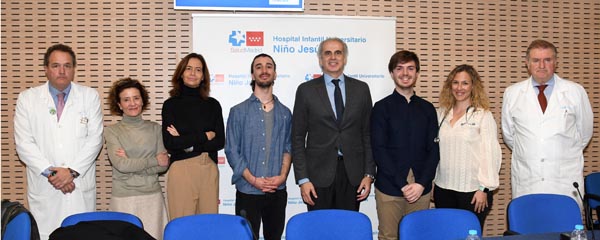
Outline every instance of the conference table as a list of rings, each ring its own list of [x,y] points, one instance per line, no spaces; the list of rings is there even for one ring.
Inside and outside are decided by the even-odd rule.
[[[486,240],[561,240],[560,235],[562,233],[539,233],[541,234],[537,234],[515,235],[505,236],[485,237],[482,239]],[[595,234],[597,239],[600,240],[600,230],[595,230],[594,233]],[[588,240],[592,240],[592,235],[591,231],[586,231],[588,237],[587,238]]]

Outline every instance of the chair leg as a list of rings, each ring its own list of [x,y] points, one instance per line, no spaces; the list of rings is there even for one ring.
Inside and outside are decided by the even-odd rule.
[[[593,223],[594,225],[592,211],[587,202],[584,202],[584,210],[585,224],[587,229],[591,229],[592,225]]]
[[[586,214],[586,224],[589,230],[590,228],[593,224],[593,229],[596,230],[600,230],[600,206],[599,206],[595,209],[588,208]],[[594,220],[593,217],[594,214],[593,213],[595,210],[596,216],[599,220]]]

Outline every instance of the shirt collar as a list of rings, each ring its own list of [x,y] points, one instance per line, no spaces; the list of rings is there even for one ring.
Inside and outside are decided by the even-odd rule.
[[[549,86],[549,87],[554,85],[556,81],[555,80],[555,75],[553,75],[549,81],[544,84],[548,86]],[[536,87],[542,85],[540,84],[536,81],[535,81],[532,76],[532,83],[533,87]]]
[[[256,102],[261,103],[261,100],[255,96],[253,92],[249,98],[251,101],[255,101]],[[272,94],[273,99],[273,103],[274,102],[278,101],[278,99],[275,94]]]
[[[336,78],[334,78],[329,75],[324,73],[323,75],[324,77],[325,84],[329,84],[333,85],[334,84],[330,81]],[[340,84],[345,84],[345,78],[344,74],[341,74],[337,79],[341,80],[340,81]]]
[[[52,86],[51,84],[48,84],[50,93],[52,96],[56,96],[61,92],[65,94],[65,100],[70,93],[71,85],[70,83],[63,91],[60,91]]]
[[[401,94],[394,88],[393,93],[391,93],[397,97],[401,98],[406,102],[408,102],[405,97]],[[413,94],[410,98],[411,102],[416,99],[418,98],[417,94],[415,90],[413,90]]]

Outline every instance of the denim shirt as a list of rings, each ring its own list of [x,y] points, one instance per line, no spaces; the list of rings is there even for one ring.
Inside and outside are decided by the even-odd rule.
[[[280,175],[283,161],[283,154],[287,153],[291,154],[291,111],[285,106],[274,95],[273,120],[273,127],[271,140],[270,153],[266,152],[266,129],[262,104],[253,93],[248,99],[237,105],[231,108],[227,122],[225,152],[228,162],[233,170],[232,183],[236,185],[236,189],[242,193],[260,195],[264,194],[262,191],[254,187],[243,178],[242,174],[246,168],[256,177],[270,177]],[[285,182],[277,188],[282,190],[286,186]],[[265,162],[267,154],[269,154],[269,162]]]

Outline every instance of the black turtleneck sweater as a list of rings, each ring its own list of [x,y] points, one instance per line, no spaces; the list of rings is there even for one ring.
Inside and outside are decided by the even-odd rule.
[[[162,125],[163,139],[165,147],[171,155],[171,162],[185,159],[197,156],[206,151],[213,161],[217,164],[217,152],[223,148],[225,140],[224,130],[224,126],[221,107],[218,101],[214,98],[202,99],[197,88],[190,88],[182,84],[182,90],[180,96],[173,96],[164,102],[162,110]],[[173,136],[165,129],[172,124],[177,130],[180,136]],[[212,140],[208,140],[205,132],[212,131],[217,134]],[[183,150],[191,147],[194,147],[190,153]]]

